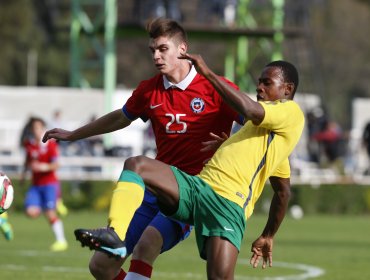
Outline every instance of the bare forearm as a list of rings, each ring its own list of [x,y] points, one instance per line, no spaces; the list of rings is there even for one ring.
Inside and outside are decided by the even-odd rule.
[[[288,195],[284,195],[280,196],[279,195],[275,193],[272,200],[269,212],[269,215],[267,223],[263,231],[262,235],[265,236],[274,236],[278,230],[285,216],[287,207],[288,207],[289,197]]]
[[[72,132],[69,140],[72,141],[82,139],[93,136],[107,133],[115,131],[127,126],[129,122],[125,122],[124,118],[120,109],[107,114],[96,120],[77,129]]]
[[[247,117],[250,119],[256,102],[251,99],[245,94],[234,88],[228,84],[228,83],[212,72],[212,73],[207,74],[206,78],[208,79],[219,94],[225,101],[239,113]]]
[[[52,171],[56,171],[60,166],[59,162],[58,161],[54,161],[54,162],[49,163],[49,170]]]
[[[197,70],[199,74],[203,75],[213,86],[224,100],[240,114],[244,116],[246,120],[251,120],[255,124],[259,124],[263,120],[264,116],[264,111],[263,106],[253,100],[247,95],[237,90],[231,86],[225,81],[211,70],[209,68],[204,61],[200,55],[183,54],[180,58],[184,59],[188,59],[192,61]]]
[[[283,178],[271,176],[270,181],[271,185],[274,191],[274,195],[272,199],[267,223],[263,231],[262,236],[268,236],[273,237],[278,230],[285,216],[291,194],[290,189],[290,178]]]

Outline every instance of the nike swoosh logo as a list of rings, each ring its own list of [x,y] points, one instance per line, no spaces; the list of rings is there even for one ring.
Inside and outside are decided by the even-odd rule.
[[[160,104],[154,105],[150,105],[150,109],[154,109],[162,105],[162,103]]]
[[[227,228],[229,227],[224,226],[224,229],[227,231],[235,231],[231,228]]]

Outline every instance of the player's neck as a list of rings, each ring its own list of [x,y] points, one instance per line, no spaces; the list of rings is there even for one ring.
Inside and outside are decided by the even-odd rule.
[[[191,64],[186,61],[183,61],[186,63],[183,63],[178,67],[171,72],[165,75],[166,77],[171,83],[176,84],[177,84],[184,80],[189,73],[191,69]]]

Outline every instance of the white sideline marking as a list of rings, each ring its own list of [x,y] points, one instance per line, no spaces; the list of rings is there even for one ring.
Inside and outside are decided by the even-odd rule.
[[[324,274],[325,274],[325,270],[322,269],[318,267],[306,265],[306,264],[293,263],[279,262],[273,262],[273,267],[278,267],[287,268],[304,271],[300,274],[288,275],[284,276],[266,277],[252,277],[236,276],[236,279],[241,280],[305,280],[311,278],[315,278]],[[249,259],[241,259],[237,262],[241,264],[249,265]]]
[[[57,272],[64,273],[68,272],[77,273],[89,273],[89,272],[87,268],[73,267],[50,266],[42,266],[41,269],[42,271],[49,272]],[[23,265],[5,264],[0,264],[0,269],[4,270],[17,271],[25,271],[29,268]]]
[[[297,270],[302,270],[304,273],[291,275],[270,277],[263,277],[245,276],[235,275],[235,280],[305,280],[311,278],[315,278],[326,273],[323,269],[316,267],[303,264],[292,263],[278,262],[274,262],[272,266],[277,267],[289,268]],[[189,272],[190,273],[180,273],[172,272],[174,273],[155,271],[154,269],[154,276],[164,278],[175,278],[181,276],[182,278],[193,279],[201,279],[205,278],[202,275]],[[249,260],[245,259],[241,259],[237,261],[240,264],[249,265]]]
[[[303,264],[295,263],[278,262],[274,262],[272,266],[277,267],[288,268],[302,271],[302,273],[291,275],[287,275],[271,277],[263,277],[245,276],[235,275],[235,280],[305,280],[311,278],[315,278],[324,274],[326,274],[324,270],[320,268]],[[190,279],[202,279],[205,277],[200,274],[188,272],[181,273],[173,272],[163,272],[154,270],[154,277],[175,279],[179,277]],[[87,268],[76,267],[58,266],[41,266],[42,271],[51,272],[55,272],[64,273],[68,272],[77,273],[89,273]],[[24,271],[28,269],[25,265],[6,264],[2,263],[4,264],[0,264],[0,269],[3,270],[20,271]],[[38,251],[23,251],[23,255],[30,256],[35,256],[40,255]],[[238,260],[238,264],[249,265],[249,259],[242,259]]]

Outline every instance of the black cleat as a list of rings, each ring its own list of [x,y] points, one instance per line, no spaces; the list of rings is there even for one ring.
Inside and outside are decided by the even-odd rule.
[[[87,246],[92,250],[96,250],[101,251],[111,256],[118,258],[124,258],[127,254],[126,245],[125,247],[125,242],[121,240],[115,232],[113,227],[105,227],[107,228],[89,229],[76,229],[74,232],[77,240],[81,242],[82,247]]]

